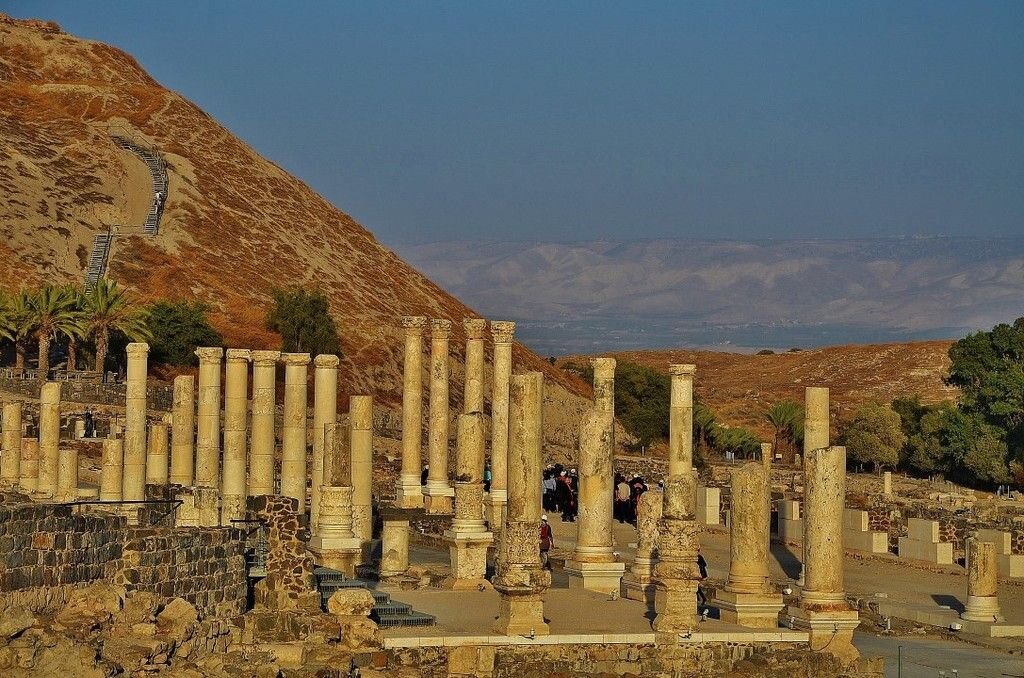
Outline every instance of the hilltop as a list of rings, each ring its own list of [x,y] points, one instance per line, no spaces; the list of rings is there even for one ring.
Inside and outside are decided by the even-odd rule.
[[[942,383],[950,365],[948,354],[952,341],[927,341],[906,343],[838,346],[765,355],[751,355],[710,351],[688,350],[627,351],[602,354],[619,360],[641,364],[667,374],[669,363],[692,363],[697,365],[695,388],[698,397],[714,411],[720,421],[732,426],[744,426],[768,438],[773,431],[761,415],[776,402],[787,399],[803,402],[803,389],[808,386],[829,386],[833,422],[849,417],[858,406],[870,402],[887,403],[898,397],[920,396],[924,403],[934,403],[957,398],[957,390]],[[558,365],[586,360],[584,356],[567,356],[558,361]]]
[[[130,55],[108,45],[71,36],[52,23],[17,20],[0,14],[0,191],[6,198],[0,205],[0,285],[8,289],[45,282],[82,284],[95,235],[114,229],[115,237],[107,275],[146,299],[197,299],[212,305],[212,321],[231,347],[278,348],[281,340],[263,326],[273,286],[292,283],[312,285],[326,292],[340,334],[343,355],[339,386],[344,393],[372,393],[386,406],[400,404],[402,345],[399,317],[409,313],[453,320],[456,325],[453,341],[453,380],[461,384],[461,319],[479,315],[380,244],[366,229],[294,177],[260,155],[184,97],[159,85]],[[517,344],[513,355],[517,371],[540,370],[546,372],[548,412],[556,428],[575,419],[590,388]],[[146,235],[142,228],[153,197],[153,184],[143,160],[113,143],[114,135],[156,150],[167,164],[168,195],[157,235]],[[461,405],[461,388],[452,388],[453,408]]]

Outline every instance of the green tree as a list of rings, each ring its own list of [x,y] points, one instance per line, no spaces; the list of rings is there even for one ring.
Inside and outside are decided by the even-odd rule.
[[[325,295],[318,291],[311,291],[301,287],[275,288],[272,293],[274,304],[266,319],[266,327],[282,335],[282,350],[288,352],[305,352],[313,354],[341,354],[337,329],[330,313],[329,303]]]
[[[85,294],[82,301],[84,318],[88,334],[95,343],[96,350],[94,370],[101,372],[105,371],[106,359],[109,351],[111,332],[120,332],[133,341],[151,341],[152,335],[147,324],[149,312],[135,301],[128,292],[118,287],[116,282],[101,278],[93,289]]]
[[[775,430],[773,448],[783,454],[784,458],[791,462],[795,457],[797,445],[802,442],[803,434],[804,407],[794,401],[786,400],[774,404],[764,415]]]
[[[29,305],[33,336],[38,342],[38,365],[40,377],[45,379],[49,369],[49,361],[50,347],[53,340],[60,336],[71,338],[81,336],[83,331],[83,317],[77,306],[77,300],[74,288],[67,286],[46,285],[30,296]]]
[[[670,377],[648,367],[628,362],[619,362],[616,367],[615,409],[616,414],[627,431],[638,439],[638,445],[647,446],[655,441],[667,439],[669,433]]]
[[[209,306],[200,302],[179,301],[175,302],[162,301],[154,304],[149,308],[147,325],[152,337],[150,355],[154,362],[175,365],[195,365],[197,361],[194,352],[196,348],[203,346],[223,346],[223,337],[211,326],[207,317]]]
[[[877,404],[868,404],[859,408],[840,433],[840,439],[846,447],[850,458],[861,463],[870,463],[874,470],[884,467],[895,468],[899,461],[901,451],[906,441],[906,437],[901,426],[901,418],[890,406]]]

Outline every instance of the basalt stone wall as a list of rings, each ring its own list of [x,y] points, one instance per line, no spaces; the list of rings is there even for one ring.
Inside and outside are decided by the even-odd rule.
[[[61,402],[100,404],[114,406],[124,406],[126,395],[126,385],[122,383],[118,384],[99,384],[68,381],[61,383]],[[165,384],[148,384],[147,389],[147,407],[152,410],[170,411],[173,403],[173,386]],[[0,389],[38,400],[42,382],[31,379],[0,378]]]
[[[245,612],[248,590],[243,538],[240,531],[233,528],[135,528],[128,531],[121,561],[113,581],[125,586],[127,590],[147,591],[168,599],[179,597],[189,602],[204,616],[231,617]]]
[[[241,532],[230,528],[212,528],[128,527],[124,517],[101,513],[77,514],[69,506],[35,503],[18,493],[0,493],[0,599],[39,602],[29,605],[36,609],[62,603],[64,593],[71,589],[98,581],[108,581],[124,585],[128,591],[147,591],[166,598],[181,597],[190,602],[204,615],[233,616],[246,610],[247,580]]]
[[[715,675],[764,676],[798,675],[805,678],[846,677],[880,678],[883,674],[883,660],[861,660],[849,667],[842,667],[837,659],[826,653],[811,653],[785,644],[732,643],[666,645],[621,643],[617,644],[565,644],[538,646],[477,646],[398,648],[356,656],[356,663],[386,672],[415,669],[424,677],[454,676],[502,678],[518,678],[522,676],[559,676],[612,675],[682,677]]]
[[[267,555],[266,559],[267,581],[276,590],[292,596],[299,596],[309,592],[313,587],[313,561],[306,550],[305,539],[306,528],[299,516],[298,501],[294,498],[278,495],[262,495],[247,498],[247,518],[258,520],[266,526],[267,542]]]

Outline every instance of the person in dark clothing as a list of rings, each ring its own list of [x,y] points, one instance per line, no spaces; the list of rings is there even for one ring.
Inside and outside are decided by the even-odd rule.
[[[707,563],[705,559],[698,549],[697,562],[701,581],[706,580],[708,576]],[[697,592],[697,597],[698,605],[706,605],[707,599],[700,585],[698,583]]]
[[[493,476],[490,464],[490,462],[487,462],[484,469],[483,478],[484,492],[488,492],[489,494]]]
[[[562,475],[559,480],[559,484],[561,491],[559,498],[559,505],[562,510],[562,518],[564,522],[575,522],[578,509],[578,503],[575,486],[571,477],[567,475]]]
[[[95,437],[95,423],[93,415],[90,408],[87,408],[84,415],[85,438],[91,438]]]
[[[426,485],[429,473],[429,464],[423,466],[421,474],[421,485]]]
[[[542,566],[550,570],[549,551],[554,545],[553,533],[549,524],[547,515],[542,515],[541,519],[542,521],[540,528],[540,549]]]

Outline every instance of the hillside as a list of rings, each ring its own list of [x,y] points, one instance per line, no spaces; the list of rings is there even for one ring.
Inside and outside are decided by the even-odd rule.
[[[697,365],[695,388],[698,397],[712,409],[724,424],[747,427],[767,437],[772,431],[762,414],[773,404],[785,398],[802,402],[804,388],[808,386],[829,386],[833,422],[846,418],[860,405],[870,402],[891,402],[894,398],[920,395],[924,403],[935,403],[956,398],[956,390],[943,384],[943,379],[949,368],[948,351],[951,341],[928,341],[896,344],[854,345],[763,355],[688,350],[632,351],[601,354],[651,367],[667,374],[669,363],[692,363]],[[569,356],[559,360],[558,365],[586,359],[580,356]]]
[[[327,293],[344,352],[339,386],[346,393],[373,393],[383,404],[400,403],[402,345],[399,317],[411,313],[455,321],[453,380],[461,385],[461,319],[477,314],[378,243],[372,234],[294,177],[261,156],[181,95],[161,87],[128,55],[112,47],[67,35],[55,25],[0,16],[0,195],[0,286],[13,290],[23,284],[83,282],[94,235],[116,228],[108,275],[145,298],[199,299],[213,306],[212,319],[230,347],[277,348],[281,340],[263,327],[272,287],[287,283],[307,283]],[[589,389],[518,344],[513,355],[517,371],[544,370],[548,377],[548,414],[560,444],[568,444],[573,421]],[[143,160],[113,143],[114,134],[158,151],[168,165],[168,194],[158,235],[145,235],[141,229],[154,194],[151,179]],[[452,388],[453,407],[461,406],[461,388]]]

